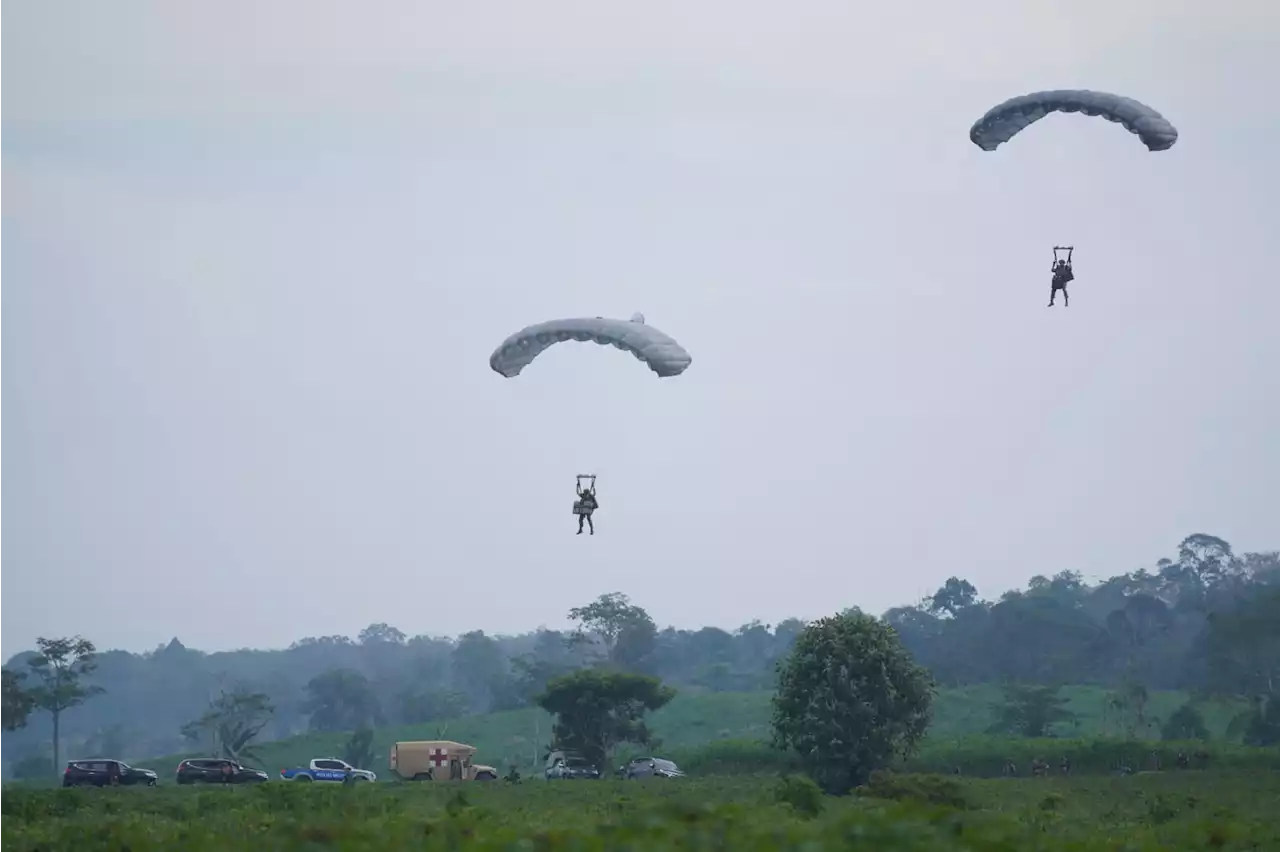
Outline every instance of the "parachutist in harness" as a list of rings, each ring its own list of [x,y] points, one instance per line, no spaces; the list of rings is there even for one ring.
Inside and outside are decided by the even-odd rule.
[[[590,534],[594,536],[594,525],[592,519],[592,514],[598,507],[598,501],[596,495],[595,475],[578,475],[576,486],[577,499],[574,504],[574,511],[578,516],[578,527],[577,534],[582,534],[584,519],[590,528]],[[585,478],[590,481],[589,487],[583,488],[582,482]]]
[[[1054,254],[1054,263],[1052,267],[1051,296],[1048,306],[1053,306],[1058,290],[1062,291],[1064,299],[1064,306],[1069,306],[1069,299],[1067,289],[1067,284],[1074,279],[1072,264],[1073,247],[1054,246],[1053,250]],[[1058,258],[1058,252],[1063,250],[1067,251],[1066,259]]]

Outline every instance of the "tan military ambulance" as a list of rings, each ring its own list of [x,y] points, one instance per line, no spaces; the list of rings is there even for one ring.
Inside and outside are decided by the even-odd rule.
[[[477,749],[472,746],[452,741],[435,740],[431,741],[403,741],[394,743],[391,748],[389,765],[392,773],[405,780],[424,781],[476,780],[481,781],[498,780],[498,771],[492,766],[473,764],[472,759]]]

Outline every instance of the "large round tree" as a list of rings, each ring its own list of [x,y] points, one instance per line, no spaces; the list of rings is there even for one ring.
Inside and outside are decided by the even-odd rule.
[[[876,618],[854,611],[813,622],[800,634],[789,657],[779,664],[779,685],[773,700],[774,745],[797,752],[814,780],[829,793],[841,794],[864,782],[873,770],[885,767],[893,757],[910,755],[927,729],[935,690],[931,675],[914,661],[893,628]]]

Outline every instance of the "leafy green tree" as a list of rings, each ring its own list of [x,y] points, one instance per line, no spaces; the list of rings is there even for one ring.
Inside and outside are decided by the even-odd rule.
[[[1222,692],[1231,692],[1263,699],[1280,697],[1280,586],[1265,589],[1231,609],[1212,614],[1209,619],[1208,649],[1215,686]]]
[[[646,612],[643,617],[637,617],[628,624],[619,635],[609,658],[611,664],[621,669],[639,673],[650,671],[650,659],[655,649],[658,632],[655,624]],[[640,612],[645,612],[637,607]]]
[[[244,684],[220,692],[200,717],[183,726],[181,735],[194,743],[207,738],[211,739],[213,754],[239,761],[255,757],[252,742],[271,720],[275,708],[266,694],[253,691]]]
[[[695,684],[704,687],[713,693],[749,691],[749,685],[743,682],[743,677],[727,662],[716,662],[701,669],[692,679]]]
[[[1125,599],[1124,605],[1108,614],[1104,623],[1106,631],[1119,645],[1122,649],[1129,650],[1147,645],[1151,641],[1168,632],[1173,624],[1172,614],[1164,600],[1149,594],[1135,593]],[[1129,654],[1128,659],[1132,665],[1133,655]]]
[[[512,697],[521,707],[534,704],[536,696],[542,692],[551,680],[578,668],[581,661],[576,658],[565,635],[560,632],[541,628],[532,635],[532,651],[513,655],[510,660]]]
[[[907,756],[914,750],[929,725],[935,688],[929,672],[916,664],[892,627],[866,614],[844,614],[815,621],[799,636],[789,657],[780,664],[778,688],[773,699],[774,746],[798,753],[812,778],[828,793],[844,794],[867,779],[872,771],[882,768],[896,755]]]
[[[82,704],[90,698],[105,691],[99,686],[86,684],[85,680],[96,670],[96,649],[93,643],[79,636],[66,638],[37,638],[38,653],[27,661],[38,682],[28,693],[34,707],[50,713],[52,722],[53,771],[59,771],[61,718],[66,710]]]
[[[1221,538],[1203,533],[1196,533],[1185,538],[1178,546],[1179,555],[1178,564],[1192,571],[1201,578],[1203,583],[1208,586],[1214,586],[1236,575],[1240,567],[1240,562],[1235,555],[1230,544]]]
[[[469,701],[465,694],[453,690],[406,687],[399,692],[396,697],[400,719],[405,724],[413,725],[436,721],[458,718],[466,714]]]
[[[33,696],[23,688],[23,681],[27,678],[24,672],[16,672],[4,667],[2,671],[3,677],[3,731],[15,731],[26,726],[30,713],[36,708]]]
[[[361,630],[358,636],[358,641],[364,645],[371,645],[381,643],[399,645],[405,644],[407,640],[406,635],[398,629],[385,623],[372,624]]]
[[[1255,700],[1254,705],[1257,709],[1245,731],[1244,743],[1256,747],[1268,747],[1280,744],[1280,699],[1273,696],[1265,700]]]
[[[1182,705],[1170,715],[1162,727],[1161,732],[1161,738],[1166,741],[1172,741],[1209,740],[1209,733],[1203,715],[1196,706],[1189,702]]]
[[[1125,736],[1130,739],[1144,738],[1150,729],[1158,724],[1158,720],[1148,714],[1147,708],[1150,700],[1150,693],[1146,686],[1130,675],[1126,677],[1119,687],[1108,694],[1104,707],[1106,718],[1116,722]]]
[[[608,662],[619,668],[633,670],[642,665],[655,649],[658,632],[653,620],[643,608],[632,604],[627,596],[619,592],[601,595],[595,602],[569,610],[569,618],[580,625],[572,638],[579,643],[595,639],[603,649]]]
[[[1230,723],[1227,732],[1228,738],[1241,740],[1245,745],[1256,747],[1266,747],[1280,744],[1280,698],[1257,695],[1250,697],[1249,708],[1236,715]]]
[[[534,702],[537,696],[543,692],[550,681],[573,670],[573,666],[537,658],[533,655],[523,655],[510,661],[514,677],[513,686],[516,694],[522,703],[526,704]]]
[[[644,720],[645,714],[665,706],[677,692],[653,677],[600,669],[582,669],[552,680],[537,698],[538,705],[555,717],[553,735],[557,748],[580,753],[593,764],[603,768],[605,760],[616,745],[623,742],[646,744],[651,737]]]
[[[785,619],[777,624],[774,629],[775,642],[780,646],[783,654],[789,653],[796,640],[806,627],[806,623],[798,618],[791,617]]]
[[[1053,727],[1061,723],[1078,721],[1076,714],[1066,709],[1067,699],[1060,695],[1060,686],[1031,686],[1011,684],[1005,686],[1002,701],[995,707],[996,720],[987,733],[1012,735],[1031,738],[1052,736]]]
[[[362,727],[352,733],[345,744],[343,752],[343,759],[349,764],[357,768],[364,769],[370,768],[374,762],[373,743],[374,731],[367,727]]]
[[[1087,593],[1087,588],[1080,573],[1073,571],[1062,571],[1049,578],[1039,575],[1033,576],[1028,583],[1027,595],[1051,598],[1072,609],[1080,604]]]
[[[473,712],[482,712],[512,708],[515,685],[510,673],[510,667],[498,642],[480,629],[461,635],[452,653],[452,666],[454,683],[467,695]]]
[[[926,600],[929,611],[936,616],[945,615],[953,617],[961,610],[973,605],[977,600],[978,595],[977,590],[969,581],[954,576],[949,578],[939,590]]]
[[[1090,650],[1103,630],[1082,610],[1053,592],[1053,581],[1046,580],[1043,586],[1024,595],[1008,596],[991,608],[984,631],[985,637],[980,652],[999,662],[999,672],[987,672],[988,678],[1027,683],[1077,682],[1085,678],[1091,665]]]
[[[310,715],[309,723],[312,730],[331,732],[351,730],[372,724],[379,724],[382,720],[378,699],[368,678],[361,673],[352,669],[339,668],[329,670],[311,679],[306,687],[308,697],[303,710]]]

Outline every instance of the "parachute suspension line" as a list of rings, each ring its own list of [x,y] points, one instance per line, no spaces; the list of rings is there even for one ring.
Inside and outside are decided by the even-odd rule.
[[[598,501],[596,495],[596,474],[578,474],[575,491],[577,498],[573,505],[573,512],[578,518],[578,534],[582,534],[584,521],[590,528],[590,533],[594,536],[594,523],[592,519],[593,513],[598,507]],[[582,485],[583,480],[589,480],[589,485],[584,489]]]
[[[590,516],[597,506],[595,499],[596,485],[596,474],[579,474],[576,478],[575,492],[578,498],[574,503],[574,514]],[[583,480],[588,480],[589,482],[586,488],[583,487]]]

